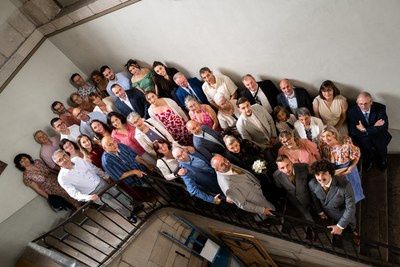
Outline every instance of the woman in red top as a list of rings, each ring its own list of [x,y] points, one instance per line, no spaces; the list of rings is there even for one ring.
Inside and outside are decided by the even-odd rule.
[[[97,167],[102,169],[102,165],[101,158],[104,151],[102,147],[98,144],[92,141],[89,136],[85,135],[79,135],[77,139],[78,146],[79,146],[81,150],[84,155],[84,159],[89,162],[90,162]]]
[[[140,156],[150,165],[155,166],[156,160],[151,155],[147,153],[135,138],[135,127],[127,123],[126,118],[119,113],[115,112],[110,112],[107,116],[107,121],[113,130],[112,131],[111,136],[115,139],[119,141],[119,142],[128,146],[135,151],[136,154]]]

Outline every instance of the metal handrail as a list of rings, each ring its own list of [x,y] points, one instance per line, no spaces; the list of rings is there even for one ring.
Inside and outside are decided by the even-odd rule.
[[[76,211],[66,220],[43,235],[33,240],[33,242],[42,243],[51,248],[61,252],[59,248],[45,241],[47,237],[57,238],[54,233],[61,230],[69,223],[73,223],[74,219],[83,215],[85,220],[91,221],[99,227],[119,239],[118,245],[108,245],[112,248],[111,253],[105,253],[104,259],[97,259],[93,260],[97,265],[101,265],[108,261],[136,232],[145,221],[156,211],[165,207],[170,207],[194,213],[206,217],[279,238],[356,261],[379,266],[395,266],[395,264],[390,262],[382,255],[384,251],[400,256],[400,248],[390,245],[375,241],[366,240],[361,237],[361,252],[359,247],[354,244],[348,234],[343,234],[344,244],[344,248],[339,248],[334,246],[331,241],[331,237],[330,233],[325,226],[312,222],[278,213],[274,214],[274,218],[266,221],[260,221],[255,219],[253,214],[239,209],[235,206],[230,204],[216,205],[210,204],[190,196],[186,191],[183,185],[172,181],[168,181],[160,177],[147,175],[141,179],[145,182],[146,186],[152,188],[156,196],[154,206],[150,207],[137,225],[132,225],[134,229],[126,232],[125,238],[120,238],[85,214],[92,202],[88,202]],[[303,238],[303,234],[310,228],[315,235],[315,239],[311,240]],[[85,256],[84,252],[68,243],[63,240],[62,242],[73,249],[77,252]],[[109,189],[116,185],[110,185],[98,195],[103,196]],[[110,208],[106,203],[97,209],[100,213],[106,207]],[[85,264],[82,260],[69,253],[69,256]],[[120,189],[117,190],[127,198],[129,196]],[[99,237],[95,237],[103,242],[108,244],[108,242]],[[118,225],[118,223],[109,218],[107,219]],[[72,235],[66,233],[67,237]]]

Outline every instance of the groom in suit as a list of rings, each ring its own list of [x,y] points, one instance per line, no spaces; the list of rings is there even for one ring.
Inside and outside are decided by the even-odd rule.
[[[267,200],[263,194],[259,180],[252,174],[246,170],[231,164],[229,160],[218,154],[211,159],[211,166],[216,170],[218,183],[223,193],[225,194],[227,202],[236,204],[240,209],[260,215],[263,219],[267,216],[272,215],[271,211],[275,211],[274,205]]]
[[[284,155],[277,156],[276,163],[278,168],[275,172],[273,176],[275,183],[277,187],[282,188],[286,191],[286,195],[291,204],[299,211],[300,211],[304,218],[310,221],[313,221],[312,217],[310,213],[311,200],[308,185],[308,181],[310,176],[308,164],[301,163],[297,163],[293,164],[288,157]]]
[[[173,79],[178,86],[180,86],[176,89],[175,93],[176,99],[179,105],[182,109],[187,110],[187,109],[185,105],[185,98],[189,95],[190,95],[197,99],[201,104],[209,104],[207,98],[202,89],[202,86],[203,82],[202,82],[198,79],[196,77],[187,79],[182,72],[177,72],[173,77]]]
[[[361,148],[363,160],[367,170],[372,166],[372,156],[375,155],[378,166],[382,169],[386,169],[387,165],[387,147],[392,137],[388,130],[388,126],[389,124],[386,112],[386,106],[377,102],[374,102],[371,96],[368,92],[361,92],[357,98],[357,104],[349,109],[347,117],[348,119],[349,134],[357,145]]]
[[[249,99],[242,97],[237,101],[237,105],[241,113],[241,114],[237,121],[236,127],[242,138],[251,141],[261,148],[264,149],[273,147],[277,140],[277,135],[275,125],[273,120],[271,116],[264,107],[258,104],[251,105]]]
[[[345,178],[334,176],[335,169],[333,164],[326,160],[320,160],[315,162],[311,166],[311,171],[315,178],[309,181],[309,187],[313,203],[317,212],[321,219],[331,219],[334,224],[327,226],[331,231],[331,235],[341,235],[346,228],[354,234],[354,241],[359,242],[355,240],[358,235],[356,231],[356,219],[355,215],[356,209],[355,204],[354,193],[350,183]]]

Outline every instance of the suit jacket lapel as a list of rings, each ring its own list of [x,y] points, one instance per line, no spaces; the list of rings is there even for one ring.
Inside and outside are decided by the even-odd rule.
[[[330,187],[329,190],[326,195],[325,204],[329,203],[330,200],[335,196],[338,189],[338,187],[336,185],[337,182],[336,179],[331,178],[333,179]]]

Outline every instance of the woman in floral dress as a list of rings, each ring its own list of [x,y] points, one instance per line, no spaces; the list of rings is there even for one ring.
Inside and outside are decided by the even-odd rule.
[[[69,203],[70,208],[79,208],[80,204],[79,202],[71,198],[65,190],[58,184],[57,177],[57,173],[46,166],[43,161],[39,159],[33,160],[31,156],[27,154],[22,153],[17,155],[14,159],[15,167],[22,171],[23,171],[23,181],[25,185],[33,189],[37,193],[48,200],[49,204],[52,196],[57,196],[62,197],[65,201]]]
[[[193,141],[192,135],[188,131],[185,125],[188,119],[187,115],[183,111],[177,104],[176,102],[171,99],[167,98],[160,98],[156,95],[154,91],[146,92],[146,98],[150,105],[148,112],[150,117],[160,122],[167,130],[178,143],[185,146],[192,145]]]
[[[365,198],[362,187],[361,183],[361,179],[357,168],[357,164],[360,158],[360,149],[352,143],[351,139],[347,136],[341,139],[339,134],[335,127],[331,126],[326,126],[324,130],[320,133],[320,149],[324,158],[335,164],[336,170],[335,175],[341,176],[345,176],[352,186],[354,193],[356,203]]]

